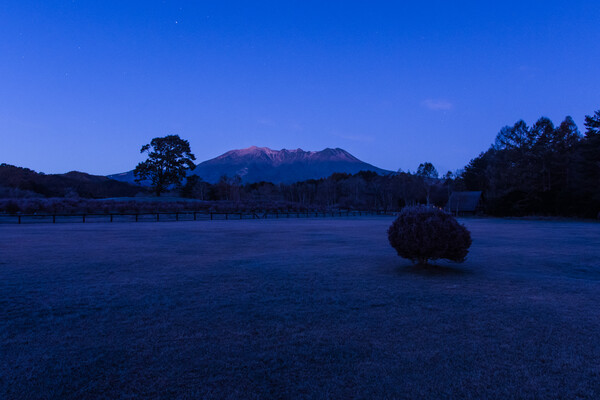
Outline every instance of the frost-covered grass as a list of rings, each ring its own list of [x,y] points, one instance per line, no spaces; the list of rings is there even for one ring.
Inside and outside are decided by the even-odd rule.
[[[385,231],[393,220],[389,217],[350,219],[264,220],[125,224],[0,226],[0,399],[99,398],[497,398],[600,398],[600,223],[474,219],[464,220],[474,240],[466,264],[443,264],[423,270],[398,257],[388,243]]]

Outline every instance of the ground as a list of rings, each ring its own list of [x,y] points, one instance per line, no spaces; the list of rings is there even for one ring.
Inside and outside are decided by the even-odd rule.
[[[511,399],[600,398],[600,223],[482,219],[461,220],[472,232],[473,246],[465,264],[438,263],[438,267],[418,268],[398,257],[387,241],[386,230],[393,220],[389,217],[359,218],[128,223],[3,225],[0,232],[0,399],[167,398],[478,398]]]

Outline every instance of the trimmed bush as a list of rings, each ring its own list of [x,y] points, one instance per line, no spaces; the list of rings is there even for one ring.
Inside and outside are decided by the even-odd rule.
[[[397,252],[400,257],[406,258],[418,264],[427,264],[429,260],[446,259],[456,262],[463,262],[468,254],[468,250],[472,242],[470,233],[463,225],[459,224],[453,216],[437,208],[424,206],[418,206],[404,208],[388,230],[388,238],[391,245]]]

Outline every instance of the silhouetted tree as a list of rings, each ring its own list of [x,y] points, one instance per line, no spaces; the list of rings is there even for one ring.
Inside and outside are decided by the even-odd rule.
[[[578,147],[579,155],[579,162],[578,173],[580,179],[577,186],[580,190],[577,197],[580,203],[579,209],[585,209],[587,216],[600,218],[600,110],[595,112],[593,116],[585,116],[585,123],[586,128],[585,137],[580,143]]]
[[[195,157],[191,152],[189,141],[181,139],[178,135],[170,135],[160,138],[154,138],[150,143],[141,147],[140,153],[148,152],[148,159],[138,164],[134,170],[135,181],[139,182],[145,180],[150,180],[155,193],[158,197],[163,192],[171,185],[180,186],[182,180],[185,176],[188,168],[193,170],[195,167],[194,161]]]
[[[425,192],[426,204],[429,205],[430,201],[431,192],[433,187],[437,181],[438,177],[438,173],[436,169],[431,162],[420,163],[416,175],[420,177],[422,180]]]
[[[420,164],[417,170],[417,175],[426,178],[430,178],[437,179],[439,175],[436,169],[433,165],[433,164],[429,162],[425,162]]]
[[[586,115],[584,124],[587,129],[585,133],[586,137],[590,137],[600,135],[600,110],[594,112],[593,116]]]
[[[577,178],[576,173],[576,166],[580,159],[577,148],[582,137],[575,123],[571,117],[567,116],[561,124],[555,129],[550,151],[548,155],[550,168],[554,173],[551,189],[553,193],[554,208],[553,213],[560,214],[562,210],[567,210],[572,209],[575,202],[573,194],[576,189]]]
[[[189,175],[186,179],[186,183],[181,189],[180,193],[182,197],[204,200],[207,198],[207,194],[210,186],[207,182],[205,182],[197,175]]]
[[[531,148],[535,141],[531,131],[523,120],[518,120],[512,127],[506,126],[500,130],[496,138],[495,147],[500,150],[504,149],[525,151]]]
[[[475,191],[488,191],[489,187],[489,171],[488,171],[490,160],[493,156],[495,150],[491,149],[486,152],[471,160],[467,166],[463,170],[459,177],[457,177],[458,182],[456,184],[460,190]]]

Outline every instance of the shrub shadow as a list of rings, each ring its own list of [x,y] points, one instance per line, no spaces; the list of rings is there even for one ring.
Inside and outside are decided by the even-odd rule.
[[[471,275],[472,271],[467,269],[440,265],[434,264],[428,264],[424,265],[420,264],[413,264],[397,268],[399,273],[405,274],[409,274],[425,276],[462,276]]]

